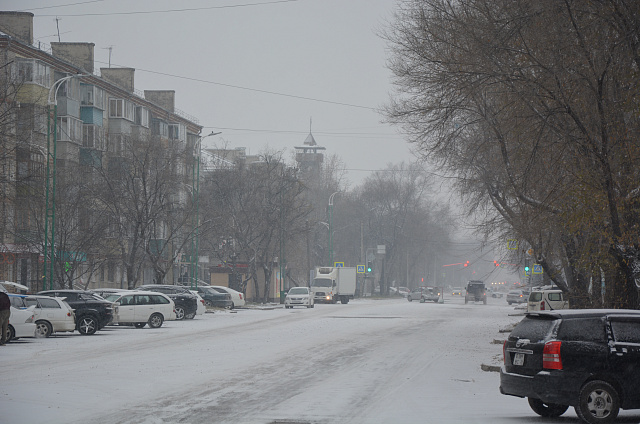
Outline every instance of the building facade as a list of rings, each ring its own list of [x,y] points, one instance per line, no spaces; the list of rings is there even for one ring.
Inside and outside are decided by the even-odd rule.
[[[98,173],[124,174],[130,171],[130,145],[149,139],[166,147],[176,147],[187,154],[171,158],[170,177],[179,182],[172,198],[177,205],[187,202],[193,194],[191,183],[195,152],[202,128],[196,120],[175,108],[175,91],[137,90],[134,83],[135,68],[104,68],[94,71],[94,43],[52,43],[49,50],[33,45],[33,14],[24,12],[0,12],[0,75],[2,95],[0,101],[0,217],[0,280],[16,281],[35,291],[43,289],[44,263],[58,260],[60,266],[78,287],[126,286],[126,274],[122,263],[123,247],[114,243],[115,231],[105,228],[100,239],[84,247],[80,244],[73,250],[61,250],[59,239],[47,238],[58,229],[76,227],[69,234],[95,229],[98,225],[131,228],[122,222],[105,222],[106,210],[99,202],[77,205],[71,216],[61,215],[60,206],[74,195],[60,192],[72,178],[90,180]],[[168,222],[156,222],[158,238],[147,249],[162,248],[168,262],[174,257],[185,257],[175,250],[189,245],[173,239],[175,246],[166,246]],[[154,274],[146,265],[139,268],[141,282],[152,282]],[[47,257],[46,243],[55,246],[54,257]],[[165,275],[166,282],[174,282],[173,267]],[[87,272],[89,267],[99,261],[99,265]]]

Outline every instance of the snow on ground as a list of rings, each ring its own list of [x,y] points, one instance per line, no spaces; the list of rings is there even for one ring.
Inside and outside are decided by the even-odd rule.
[[[93,336],[64,334],[45,339],[24,339],[0,348],[0,423],[79,423],[243,423],[534,423],[542,420],[529,409],[526,400],[499,394],[499,373],[482,371],[481,365],[501,365],[502,344],[493,342],[507,337],[499,330],[511,327],[521,319],[521,314],[502,299],[490,299],[489,304],[466,304],[459,298],[447,298],[444,304],[409,302],[402,299],[383,300],[357,299],[346,305],[317,305],[312,309],[261,308],[206,314],[193,320],[166,322],[161,329],[109,327]],[[578,423],[572,408],[564,416],[544,423]]]

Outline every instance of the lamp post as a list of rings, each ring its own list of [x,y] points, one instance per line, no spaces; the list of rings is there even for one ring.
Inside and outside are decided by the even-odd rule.
[[[333,261],[333,243],[332,224],[333,200],[335,195],[339,193],[340,192],[334,192],[329,198],[329,205],[328,203],[329,209],[329,239],[330,261],[330,266],[333,266],[334,262]]]
[[[50,88],[48,97],[47,126],[47,156],[46,179],[45,208],[44,230],[45,234],[44,241],[44,262],[43,289],[46,290],[48,281],[49,289],[53,289],[54,262],[55,252],[55,201],[56,179],[57,139],[57,96],[58,90],[62,84],[71,79],[81,77],[90,76],[90,74],[75,74],[61,78],[54,82]],[[51,143],[51,108],[53,105],[53,146]]]
[[[192,288],[197,288],[198,282],[198,267],[199,245],[199,176],[202,140],[208,137],[221,134],[221,132],[212,132],[210,134],[200,137],[197,144],[197,150],[194,145],[194,164],[192,172],[193,187],[192,194],[192,204],[195,210],[195,215],[193,219],[192,226],[191,251],[190,260],[190,282]]]

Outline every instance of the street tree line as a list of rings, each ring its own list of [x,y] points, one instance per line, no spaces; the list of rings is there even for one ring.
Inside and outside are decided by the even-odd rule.
[[[478,228],[493,240],[519,239],[519,249],[512,253],[514,262],[521,264],[530,248],[552,282],[567,292],[574,307],[639,308],[638,283],[640,276],[640,170],[637,165],[640,158],[639,127],[640,3],[626,0],[572,1],[418,0],[402,0],[384,35],[392,52],[389,62],[397,89],[385,112],[389,121],[401,126],[424,157],[457,180],[456,186],[469,214],[483,218]]]

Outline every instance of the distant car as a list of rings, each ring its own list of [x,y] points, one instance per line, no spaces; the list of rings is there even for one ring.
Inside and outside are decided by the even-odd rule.
[[[76,319],[76,329],[83,335],[91,335],[111,322],[113,315],[113,304],[92,292],[80,290],[61,289],[59,290],[51,290],[38,292],[37,294],[52,297],[61,297],[69,304],[74,311]]]
[[[113,323],[121,325],[132,325],[138,328],[142,328],[147,324],[152,328],[160,328],[165,320],[176,320],[175,306],[174,301],[164,294],[152,291],[125,291],[127,292],[113,293],[107,295],[105,299],[112,302],[116,305]]]
[[[559,417],[572,405],[581,421],[591,423],[614,423],[620,409],[640,409],[640,311],[604,309],[598,310],[583,309],[536,312],[527,312],[522,320],[514,328],[503,345],[503,365],[500,372],[500,390],[502,394],[526,398],[532,410],[542,417]]]
[[[231,294],[222,291],[209,286],[202,286],[198,285],[198,287],[194,288],[198,293],[204,300],[205,306],[210,307],[216,307],[226,309],[233,309],[234,305]]]
[[[423,303],[427,301],[431,301],[436,303],[439,301],[440,297],[440,288],[425,287],[422,292],[422,294],[420,298],[420,302]]]
[[[5,339],[8,342],[23,337],[36,337],[36,328],[37,326],[34,321],[35,317],[34,311],[35,307],[32,306],[26,309],[19,309],[12,306],[10,308],[10,315],[9,322]]]
[[[475,302],[481,301],[485,304],[487,304],[486,289],[484,282],[480,280],[472,280],[467,283],[466,289],[465,300],[465,304],[472,301]]]
[[[518,289],[514,289],[516,290],[511,290],[507,293],[506,300],[509,305],[512,305],[513,303],[517,303],[519,304],[528,302],[529,292],[524,290]]]
[[[490,296],[493,298],[501,298],[505,295],[503,293],[495,289],[489,289]]]
[[[213,285],[214,286],[208,286],[218,291],[229,293],[231,295],[231,299],[233,303],[232,309],[236,307],[242,307],[246,305],[245,299],[243,293],[235,290],[228,287],[221,286],[217,286]]]
[[[75,315],[71,306],[62,298],[36,295],[28,295],[24,297],[24,301],[27,306],[35,306],[34,314],[37,327],[35,336],[47,338],[53,333],[62,332],[73,332],[76,328],[76,324]]]
[[[564,294],[561,289],[541,289],[539,290],[533,289],[529,295],[527,305],[527,311],[559,310],[557,309],[569,309],[569,302],[565,299]]]
[[[314,308],[314,298],[313,294],[308,287],[293,287],[287,292],[284,303],[285,308],[292,308],[295,306],[305,306],[308,308]]]
[[[398,294],[406,298],[410,292],[410,290],[406,287],[398,287]]]
[[[462,296],[463,294],[463,289],[459,287],[454,287],[452,290],[452,296]]]
[[[175,304],[176,320],[188,319],[193,319],[197,312],[198,302],[197,298],[187,287],[174,285],[162,285],[150,284],[137,287],[136,290],[152,291],[165,294],[172,299]]]

